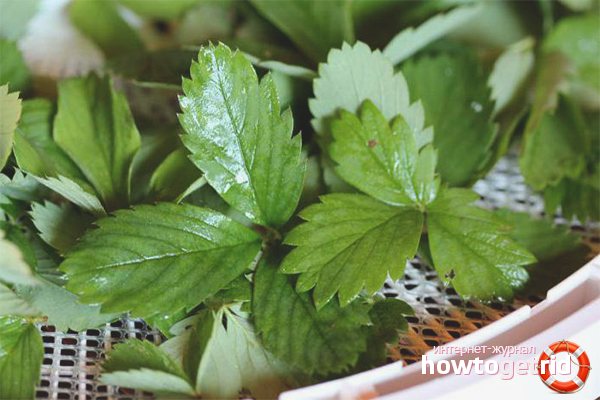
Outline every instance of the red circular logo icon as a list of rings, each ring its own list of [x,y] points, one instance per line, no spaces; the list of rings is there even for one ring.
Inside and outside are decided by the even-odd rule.
[[[584,385],[589,375],[591,368],[589,359],[585,351],[578,345],[572,342],[563,340],[552,344],[544,350],[539,359],[537,367],[538,373],[543,382],[551,389],[560,393],[572,393],[581,389]],[[559,381],[552,372],[552,363],[555,362],[555,354],[565,352],[569,354],[570,362],[574,365],[578,367],[577,374],[569,381]]]

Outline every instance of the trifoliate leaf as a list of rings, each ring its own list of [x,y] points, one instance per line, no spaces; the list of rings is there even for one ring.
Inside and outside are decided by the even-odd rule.
[[[575,68],[575,76],[571,79],[576,83],[582,84],[600,93],[600,61],[599,57],[600,53],[600,27],[598,23],[597,15],[591,13],[587,15],[569,17],[561,20],[552,32],[547,37],[543,45],[544,52],[558,51],[567,56],[570,62]]]
[[[76,28],[100,47],[106,56],[114,56],[134,53],[143,49],[143,44],[137,33],[121,16],[114,1],[97,1],[75,0],[69,4],[68,11],[71,21]]]
[[[439,14],[429,19],[416,28],[410,27],[405,29],[396,35],[388,44],[383,51],[383,55],[387,57],[393,64],[397,64],[408,58],[421,49],[459,27],[469,20],[475,17],[480,11],[480,7],[466,6],[454,9],[444,14]]]
[[[63,81],[59,84],[58,110],[54,123],[54,138],[57,143],[79,167],[87,179],[94,186],[108,211],[129,205],[129,182],[132,160],[140,145],[140,137],[132,117],[124,94],[116,91],[112,87],[112,81],[108,78],[99,78],[92,75],[86,78],[71,79]]]
[[[474,57],[466,55],[443,55],[432,57],[424,57],[404,64],[402,68],[410,88],[411,99],[423,101],[426,121],[435,128],[434,146],[439,152],[438,171],[445,182],[454,186],[468,185],[476,179],[486,161],[491,155],[491,149],[497,129],[491,120],[493,105],[490,99],[490,91],[487,85],[487,77]]]
[[[21,99],[19,99],[19,93],[8,93],[8,85],[4,85],[0,87],[0,171],[4,167],[11,153],[13,146],[13,141],[14,133],[21,115]]]
[[[305,372],[323,375],[332,372],[340,372],[346,370],[357,362],[359,356],[366,348],[366,332],[361,328],[369,324],[369,306],[358,301],[352,303],[342,308],[335,302],[331,302],[319,310],[315,309],[308,294],[296,292],[286,276],[278,272],[274,266],[266,262],[258,266],[255,277],[252,309],[256,326],[266,348],[279,358]]]
[[[17,284],[23,284],[27,285],[32,284],[36,284],[37,280],[34,276],[30,266],[26,260],[28,257],[24,255],[18,246],[7,239],[7,235],[0,225],[0,253],[3,257],[0,257],[0,280],[5,282]]]
[[[29,83],[30,77],[29,71],[15,42],[0,39],[0,53],[2,56],[0,59],[0,85],[8,85],[11,91],[22,91],[26,89]]]
[[[151,193],[151,197],[157,200],[173,200],[178,198],[187,191],[190,186],[201,177],[201,173],[188,158],[188,154],[182,147],[169,154],[153,173],[150,181]]]
[[[557,185],[564,177],[576,178],[581,174],[585,165],[585,159],[586,143],[584,134],[585,126],[581,112],[575,104],[569,99],[561,96],[557,109],[552,112],[547,112],[542,115],[541,119],[534,130],[528,131],[524,137],[522,152],[520,160],[520,169],[528,184],[538,191],[550,185]]]
[[[391,126],[386,119],[370,100],[366,100],[359,110],[358,117],[346,111],[340,111],[340,117],[332,122],[331,127],[334,141],[329,148],[331,158],[339,164],[335,169],[342,179],[366,193],[380,200],[394,205],[427,204],[435,198],[439,185],[439,179],[435,179],[434,175],[437,158],[434,150],[428,145],[419,154],[413,133],[404,119],[400,115],[392,121]]]
[[[9,315],[18,316],[34,316],[39,314],[39,311],[33,307],[26,301],[18,295],[9,287],[0,282],[0,317]]]
[[[54,326],[61,331],[66,331],[69,329],[76,331],[81,331],[100,326],[117,318],[119,314],[104,314],[100,312],[100,306],[83,304],[79,303],[77,296],[62,287],[48,281],[44,279],[40,279],[40,284],[33,286],[19,286],[16,291],[19,297],[25,301],[32,307],[40,311],[38,313],[47,317],[47,323]]]
[[[160,396],[173,398],[190,397],[194,396],[194,389],[181,367],[163,350],[150,342],[133,339],[118,345],[109,353],[107,361],[103,365],[102,382],[107,384],[140,389],[153,392]]]
[[[252,327],[243,313],[225,308],[213,314],[214,322],[210,338],[204,350],[198,370],[196,386],[196,391],[206,398],[231,399],[238,399],[240,391],[244,389],[250,392],[253,398],[266,400],[275,398],[282,392],[292,387],[287,367],[266,351],[256,336]]]
[[[90,193],[78,183],[64,176],[59,176],[56,178],[52,177],[46,178],[38,178],[39,182],[48,188],[56,192],[68,200],[87,211],[88,211],[97,216],[101,216],[106,214],[104,208],[99,199],[95,195]]]
[[[529,37],[512,45],[505,50],[496,61],[488,79],[488,84],[491,89],[491,99],[495,101],[494,110],[494,114],[496,115],[503,111],[517,96],[522,94],[523,88],[533,69],[534,61],[534,57],[533,48],[535,43],[533,39]]]
[[[402,276],[407,260],[415,256],[423,224],[423,214],[414,207],[392,207],[364,195],[352,194],[332,194],[321,197],[321,203],[310,206],[299,214],[306,222],[293,229],[285,238],[285,243],[297,246],[284,260],[281,266],[281,271],[288,274],[301,273],[295,288],[301,293],[315,287],[313,295],[316,306],[321,309],[337,292],[341,306],[349,304],[364,288],[370,295],[381,288],[388,274],[394,279],[398,279]]]
[[[249,229],[214,211],[189,205],[163,203],[156,206],[139,206],[131,210],[117,211],[114,216],[97,221],[98,229],[88,231],[62,264],[60,269],[67,273],[69,280],[67,288],[80,296],[82,303],[102,304],[103,312],[121,312],[130,311],[137,316],[144,317],[162,313],[175,312],[185,307],[191,308],[217,292],[248,269],[260,249],[260,237]]]
[[[0,317],[0,399],[33,399],[35,395],[35,388],[39,381],[40,371],[44,353],[43,343],[38,329],[34,325],[19,318],[11,317]]]
[[[40,237],[47,243],[64,254],[74,245],[78,238],[82,236],[83,232],[90,226],[94,219],[91,215],[79,211],[67,204],[57,205],[47,201],[43,204],[37,203],[32,204],[30,213],[32,221],[36,228],[40,233]]]
[[[528,278],[527,271],[521,267],[537,261],[533,255],[508,237],[501,224],[492,212],[471,205],[478,197],[475,193],[464,189],[449,189],[440,193],[437,199],[428,206],[427,223],[429,244],[435,268],[443,281],[450,282],[461,296],[484,299],[499,298],[507,299],[513,297],[513,289],[522,286]]]
[[[328,134],[330,120],[335,117],[337,112],[343,109],[355,114],[366,99],[371,100],[388,120],[400,115],[404,118],[413,131],[418,148],[432,141],[434,131],[430,128],[424,129],[425,115],[421,102],[410,104],[410,98],[406,81],[401,73],[395,73],[392,63],[377,50],[373,51],[364,43],[358,42],[353,46],[344,43],[341,49],[334,49],[330,51],[326,64],[321,64],[319,68],[319,78],[314,80],[313,87],[315,98],[309,100],[309,107],[313,117],[312,125],[319,134]]]
[[[576,249],[582,245],[581,238],[575,234],[566,226],[555,225],[552,220],[535,218],[528,214],[523,212],[517,212],[506,209],[502,209],[495,213],[499,218],[512,228],[509,232],[509,236],[519,244],[529,250],[536,258],[538,262],[543,262],[557,257],[562,254],[567,253]]]
[[[233,52],[223,44],[216,47],[212,46],[201,49],[198,60],[191,67],[191,80],[184,79],[183,88],[186,96],[179,99],[183,111],[180,120],[187,133],[183,138],[183,142],[192,153],[191,160],[203,171],[208,182],[231,206],[242,212],[255,223],[277,227],[288,221],[296,207],[301,193],[305,167],[301,154],[301,139],[299,135],[291,138],[293,121],[290,110],[280,113],[279,101],[272,78],[268,75],[259,83],[251,63],[239,52]]]
[[[341,46],[345,42],[354,42],[354,37],[351,10],[351,2],[347,0],[331,0],[327,1],[311,0],[289,0],[275,4],[269,0],[250,0],[262,15],[288,36],[304,53],[317,62],[325,58],[329,49]]]

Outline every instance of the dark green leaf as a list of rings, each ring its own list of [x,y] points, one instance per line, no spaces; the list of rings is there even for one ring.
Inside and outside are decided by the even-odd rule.
[[[357,362],[359,356],[366,348],[366,332],[361,328],[369,323],[369,306],[358,301],[354,302],[343,308],[332,301],[317,312],[308,294],[300,294],[296,292],[286,276],[278,272],[276,268],[268,263],[262,263],[258,268],[255,277],[253,300],[253,313],[256,326],[266,348],[279,358],[307,373],[317,373],[323,375],[332,372],[340,372],[346,370]]]
[[[508,225],[512,227],[510,231],[509,236],[519,244],[529,250],[536,258],[540,263],[557,257],[562,254],[575,250],[581,246],[581,238],[570,231],[568,227],[555,225],[553,222],[547,219],[537,219],[526,213],[512,211],[505,209],[496,213]]]
[[[464,189],[449,189],[440,193],[437,199],[428,207],[427,222],[428,236],[431,253],[436,270],[443,281],[450,282],[458,293],[463,296],[484,299],[500,298],[507,299],[512,297],[514,289],[522,286],[528,278],[527,271],[520,266],[536,262],[535,257],[528,251],[516,243],[506,235],[506,230],[492,212],[471,205],[478,197],[475,193]]]
[[[364,369],[376,367],[381,365],[385,362],[387,355],[387,351],[386,344],[394,345],[398,338],[399,333],[407,331],[408,323],[404,316],[409,315],[414,315],[414,312],[410,306],[402,300],[394,298],[386,298],[384,299],[376,299],[369,313],[370,318],[372,322],[372,326],[367,327],[368,333],[367,351],[361,355],[358,365]]]
[[[40,371],[44,353],[43,343],[37,328],[32,324],[26,322],[19,318],[7,317],[0,317],[0,399],[33,399],[35,395],[35,388],[39,382]]]
[[[289,0],[284,2],[269,0],[251,0],[252,4],[272,23],[283,32],[302,50],[315,61],[320,61],[324,59],[330,49],[341,46],[345,42],[354,42],[354,37],[351,12],[351,2],[347,0],[330,0],[326,1],[312,0]]]
[[[12,93],[8,93],[8,85],[0,86],[0,170],[3,169],[12,151],[13,146],[14,134],[18,122],[21,116],[22,107],[18,92]]]
[[[57,143],[79,167],[89,182],[93,185],[108,210],[124,207],[129,204],[129,182],[132,160],[140,145],[140,137],[130,112],[125,95],[112,89],[112,81],[108,78],[100,78],[92,75],[86,78],[69,79],[61,82],[59,88],[58,110],[54,124],[54,138]]]
[[[402,276],[406,262],[416,254],[423,223],[423,214],[417,209],[410,207],[392,207],[363,195],[353,194],[331,194],[321,197],[321,203],[308,207],[300,213],[300,217],[307,221],[290,232],[285,239],[285,243],[297,246],[283,261],[281,269],[284,273],[302,273],[296,285],[298,291],[303,292],[315,287],[314,298],[317,308],[322,308],[338,291],[341,306],[348,305],[364,288],[370,295],[380,289],[389,273],[393,280]]]
[[[247,228],[214,211],[193,206],[163,203],[156,206],[139,206],[131,210],[117,211],[114,217],[103,218],[97,222],[99,229],[88,231],[60,267],[69,277],[68,289],[80,296],[83,303],[101,304],[104,312],[119,312],[132,311],[135,315],[143,317],[178,311],[184,308],[191,308],[217,292],[248,269],[260,249],[260,236]]]
[[[57,205],[47,201],[43,204],[35,203],[32,204],[30,214],[32,218],[32,222],[40,233],[40,237],[47,243],[64,254],[70,249],[83,234],[86,229],[90,226],[94,219],[91,215],[82,212],[67,204]]]
[[[191,66],[191,80],[184,80],[183,86],[185,94],[180,100],[183,111],[180,120],[187,133],[183,138],[184,144],[192,153],[191,160],[203,171],[208,182],[231,205],[256,223],[278,227],[288,221],[296,207],[301,193],[305,167],[301,154],[301,139],[299,135],[291,138],[293,124],[291,112],[287,110],[281,114],[276,90],[272,78],[268,75],[259,83],[251,63],[239,52],[233,52],[224,45],[206,47],[200,51],[198,61]]]
[[[586,144],[584,134],[585,127],[581,112],[574,103],[567,98],[561,96],[557,109],[543,114],[535,129],[527,132],[524,138],[520,164],[521,171],[528,184],[536,190],[540,190],[550,185],[557,185],[564,177],[576,178],[581,174],[585,165],[585,158]]]
[[[409,126],[401,116],[396,117],[390,124],[370,100],[366,100],[359,111],[358,116],[342,110],[339,118],[333,121],[331,126],[334,141],[330,146],[330,154],[332,159],[339,164],[335,169],[342,179],[368,194],[382,201],[396,205],[406,205],[417,204],[424,206],[435,198],[439,185],[439,179],[434,178],[437,156],[431,145],[426,146],[419,154],[415,138]]]
[[[191,185],[200,178],[201,173],[188,158],[188,154],[185,149],[181,148],[169,154],[153,173],[150,182],[151,192],[150,196],[157,200],[173,200],[177,199],[186,192]]]
[[[119,345],[109,353],[108,359],[103,365],[102,381],[107,384],[116,385],[154,392],[159,395],[164,395],[168,398],[192,397],[194,393],[193,387],[183,370],[168,354],[151,342],[133,339]]]
[[[439,55],[434,57],[425,57],[406,63],[402,68],[410,88],[411,99],[423,101],[426,121],[434,127],[434,146],[439,152],[438,171],[444,181],[453,186],[469,185],[477,178],[487,160],[491,155],[491,149],[496,133],[497,128],[492,122],[493,103],[490,99],[490,91],[487,85],[487,77],[474,57],[463,55]]]

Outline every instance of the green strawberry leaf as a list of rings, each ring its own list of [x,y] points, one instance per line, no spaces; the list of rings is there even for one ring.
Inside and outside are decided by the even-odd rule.
[[[425,57],[405,63],[402,70],[406,77],[409,86],[412,99],[420,99],[423,103],[426,121],[434,127],[434,146],[439,152],[438,170],[443,181],[453,186],[464,186],[473,183],[479,176],[486,162],[492,155],[491,148],[495,138],[497,129],[491,118],[494,106],[490,98],[490,91],[487,85],[487,77],[475,58],[467,55],[447,55],[443,54],[433,57]]]
[[[367,349],[361,356],[357,365],[363,369],[370,369],[382,365],[385,361],[388,355],[387,345],[395,345],[398,339],[399,333],[405,332],[408,328],[408,323],[404,316],[410,315],[414,315],[413,309],[406,303],[400,299],[392,298],[377,298],[368,314],[372,322],[372,326],[367,327],[368,335]]]
[[[12,151],[15,131],[18,122],[21,116],[22,107],[18,92],[12,93],[8,93],[8,85],[0,86],[0,170],[3,169]]]
[[[35,395],[35,388],[39,381],[41,365],[43,360],[44,350],[41,336],[36,326],[19,318],[9,317],[0,317],[0,399],[33,399]]]
[[[60,286],[43,279],[39,279],[40,283],[34,286],[19,286],[16,290],[16,294],[31,307],[38,310],[38,314],[44,315],[47,319],[47,323],[62,331],[72,330],[77,331],[98,327],[117,318],[119,314],[105,314],[100,312],[100,306],[94,305],[81,304],[78,299],[77,296]],[[24,315],[19,313],[13,313],[19,315]]]
[[[543,114],[535,129],[527,132],[524,138],[520,162],[521,171],[527,183],[535,189],[540,190],[550,185],[557,185],[564,177],[576,178],[582,173],[585,166],[586,141],[584,135],[585,126],[581,112],[578,108],[570,99],[560,96],[558,107],[552,112],[547,112]]]
[[[133,339],[118,345],[109,353],[108,358],[103,365],[103,372],[100,379],[106,384],[128,387],[153,392],[158,395],[175,396],[193,397],[195,393],[192,385],[180,365],[175,361],[163,350],[150,342]]]
[[[31,269],[31,256],[21,250],[19,243],[15,243],[7,237],[9,233],[5,231],[6,227],[0,224],[0,254],[3,254],[0,258],[0,280],[8,283],[29,285],[38,283],[37,278],[35,278]]]
[[[393,64],[397,64],[412,56],[412,55],[436,40],[443,37],[473,18],[481,11],[481,7],[463,6],[452,10],[444,14],[439,14],[429,19],[416,28],[410,27],[403,30],[392,39],[383,50],[383,55],[387,57]]]
[[[134,53],[143,49],[143,44],[137,33],[122,17],[116,3],[111,1],[98,1],[75,0],[68,6],[68,11],[70,19],[73,24],[77,29],[101,48],[104,53],[110,57]]]
[[[330,131],[329,124],[339,110],[346,110],[355,114],[366,99],[371,100],[388,121],[400,114],[412,129],[418,149],[431,142],[433,137],[433,130],[429,128],[425,129],[425,115],[422,104],[418,101],[410,105],[410,98],[406,81],[401,73],[395,73],[393,65],[379,50],[372,51],[365,43],[357,42],[353,47],[345,43],[341,49],[331,49],[326,64],[321,64],[319,68],[319,77],[313,81],[313,89],[315,98],[309,100],[309,107],[313,117],[312,125],[317,132],[326,136]]]
[[[302,273],[296,285],[297,291],[302,292],[315,288],[313,295],[316,306],[320,309],[337,293],[342,306],[350,304],[364,288],[370,295],[380,289],[388,275],[397,280],[402,276],[407,260],[413,258],[416,253],[423,224],[423,215],[418,209],[411,207],[393,207],[363,195],[355,194],[331,194],[321,197],[321,203],[310,206],[299,214],[306,222],[293,229],[285,238],[285,243],[297,246],[284,260],[281,266],[281,271],[288,274]]]
[[[598,56],[600,51],[600,28],[598,25],[597,15],[591,14],[568,17],[561,20],[547,37],[543,45],[543,51],[547,53],[558,51],[565,55],[575,70],[569,79],[574,86],[573,90],[589,90],[596,99],[595,103],[598,104],[600,93],[600,61]]]
[[[146,317],[158,314],[176,312],[183,308],[192,308],[220,290],[250,267],[261,246],[260,237],[249,229],[214,211],[189,205],[161,204],[154,206],[138,206],[131,210],[117,211],[114,216],[97,221],[98,228],[87,232],[60,267],[69,277],[67,288],[80,296],[82,303],[102,304],[103,312],[122,312],[131,311],[135,316]]]
[[[296,292],[286,276],[278,272],[276,268],[268,262],[264,262],[258,266],[255,277],[252,309],[257,330],[266,348],[276,356],[306,373],[323,375],[346,370],[356,363],[360,354],[366,350],[366,332],[361,328],[369,324],[369,306],[359,301],[354,302],[343,308],[334,302],[327,303],[320,311],[314,307],[308,294]]]
[[[8,85],[11,91],[23,91],[28,87],[30,80],[30,74],[20,51],[16,43],[2,39],[0,39],[0,53],[2,56],[0,59],[0,85]],[[3,19],[2,24],[5,23]],[[0,14],[2,14],[1,9]]]
[[[44,177],[62,175],[81,182],[85,182],[85,177],[73,162],[53,140],[52,135],[52,122],[54,115],[54,106],[49,100],[43,99],[24,100],[22,117],[18,125],[15,137],[15,156],[21,169],[35,176]]]
[[[9,287],[0,282],[0,317],[9,315],[26,317],[27,316],[35,316],[39,314],[39,311],[33,307],[26,301],[17,294]]]
[[[334,142],[330,146],[330,157],[339,164],[335,169],[339,176],[347,182],[373,197],[393,205],[404,205],[417,204],[424,206],[435,198],[439,185],[439,179],[435,179],[434,174],[437,159],[435,150],[429,144],[419,154],[414,136],[409,126],[400,115],[390,124],[371,101],[366,100],[359,110],[358,116],[342,110],[339,118],[334,120],[331,125]]]
[[[75,209],[68,204],[57,205],[47,201],[43,204],[37,203],[32,204],[30,214],[34,225],[39,232],[42,240],[59,251],[61,254],[65,254],[76,242],[90,226],[94,219],[91,215],[87,214]]]
[[[311,0],[289,0],[275,4],[270,0],[251,0],[252,4],[263,16],[284,33],[309,57],[318,62],[325,58],[330,48],[338,47],[345,42],[353,42],[354,38],[353,25],[351,11],[351,0],[331,0],[327,1]]]
[[[183,194],[187,193],[190,186],[200,178],[201,174],[188,158],[188,154],[182,147],[169,154],[157,168],[152,175],[150,181],[150,196],[157,200],[174,200],[180,198]]]
[[[441,192],[436,200],[428,206],[427,223],[428,237],[431,254],[436,270],[443,281],[451,283],[460,296],[484,299],[500,298],[507,299],[512,298],[514,289],[521,287],[528,279],[527,271],[521,266],[533,263],[537,260],[531,253],[508,237],[502,224],[491,212],[470,204],[479,198],[474,192],[464,189],[449,189]]]
[[[118,0],[118,2],[133,11],[140,16],[145,17],[159,19],[175,19],[179,17],[191,8],[200,2],[197,0],[153,0],[149,2],[142,2],[135,0]]]
[[[253,398],[266,400],[275,398],[283,391],[292,387],[287,367],[266,351],[256,336],[252,327],[241,312],[225,308],[217,312],[212,312],[214,321],[213,328],[199,364],[196,385],[197,392],[208,398],[237,399],[242,389],[249,390]]]
[[[198,61],[193,63],[191,69],[191,80],[184,79],[183,86],[185,97],[179,98],[183,111],[180,120],[187,133],[183,137],[183,142],[192,153],[191,159],[204,173],[206,180],[231,206],[242,212],[255,223],[277,227],[288,221],[297,206],[302,189],[305,167],[305,163],[301,154],[301,136],[291,137],[293,121],[290,110],[280,113],[279,101],[272,78],[268,75],[259,82],[251,63],[239,52],[233,52],[223,44],[204,48],[200,51]]]
[[[288,370],[282,363],[274,359],[260,344],[244,314],[235,308],[221,308],[217,310],[205,309],[198,314],[174,325],[172,329],[173,337],[159,347],[147,342],[132,340],[117,346],[104,365],[103,382],[117,385],[166,394],[186,395],[196,398],[238,399],[241,391],[249,391],[256,400],[274,398],[284,390],[290,388]]]
[[[77,182],[61,175],[57,177],[37,178],[37,179],[41,184],[54,191],[69,201],[96,216],[102,216],[106,214],[106,212],[102,204],[96,195],[92,194],[84,188],[86,185],[82,186]]]
[[[494,108],[494,114],[497,115],[503,111],[518,98],[522,97],[524,87],[532,73],[535,60],[534,51],[534,46],[535,42],[532,38],[528,37],[508,47],[498,58],[494,64],[493,69],[488,78],[488,85],[491,89],[491,99],[495,101]]]
[[[590,174],[585,174],[577,179],[565,178],[556,185],[547,187],[544,191],[545,209],[548,215],[553,215],[557,208],[561,206],[561,214],[568,219],[576,217],[583,221],[589,219],[593,221],[600,221],[600,207],[597,206],[600,202],[600,169]]]
[[[116,91],[112,87],[112,81],[107,78],[99,78],[92,75],[86,78],[79,78],[62,81],[59,85],[58,110],[54,123],[54,140],[75,163],[96,190],[108,210],[112,210],[129,205],[131,161],[140,147],[140,137],[131,114],[124,94]]]
[[[535,218],[526,213],[513,211],[507,209],[497,210],[496,215],[504,222],[513,228],[510,231],[509,236],[519,244],[529,250],[536,258],[538,262],[543,262],[557,257],[562,254],[570,252],[580,247],[582,244],[581,238],[575,234],[566,226],[560,226],[547,219],[541,219]]]

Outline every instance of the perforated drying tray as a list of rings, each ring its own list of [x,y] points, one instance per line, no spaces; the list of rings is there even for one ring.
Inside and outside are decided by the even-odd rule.
[[[463,301],[453,289],[444,285],[432,269],[415,259],[407,263],[404,279],[395,282],[388,281],[380,292],[388,297],[398,297],[408,302],[415,310],[416,315],[409,319],[410,329],[390,351],[389,362],[400,360],[407,364],[420,360],[420,356],[433,347],[444,344],[478,329],[506,315],[525,304],[534,305],[542,300],[541,296],[530,293],[517,298],[511,303],[496,303],[484,304],[474,301]],[[103,328],[79,333],[58,332],[51,326],[40,326],[44,342],[45,354],[37,395],[39,399],[115,400],[152,398],[151,394],[101,384],[98,380],[101,361],[113,345],[129,338],[147,339],[157,344],[161,342],[161,335],[141,321],[126,318],[107,325]],[[475,185],[475,190],[482,195],[482,205],[491,208],[507,208],[540,216],[543,212],[543,204],[541,199],[529,190],[520,174],[514,157],[507,157],[499,162],[490,174]],[[582,225],[557,218],[557,223],[570,224],[572,229],[582,235],[585,241],[597,251],[600,244],[599,224]]]

